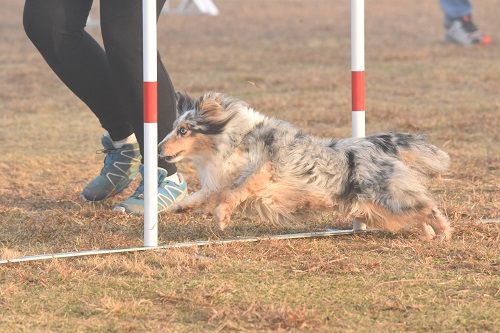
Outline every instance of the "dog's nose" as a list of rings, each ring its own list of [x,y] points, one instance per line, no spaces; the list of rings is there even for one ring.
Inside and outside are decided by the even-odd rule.
[[[162,153],[164,144],[163,143],[159,143],[161,144],[158,144],[158,154],[161,155]]]

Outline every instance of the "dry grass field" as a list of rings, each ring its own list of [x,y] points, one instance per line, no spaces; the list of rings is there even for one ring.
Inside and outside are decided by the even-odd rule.
[[[499,0],[476,1],[476,19],[482,29],[492,34],[495,43],[488,48],[463,48],[443,43],[442,18],[437,1],[366,1],[367,69],[367,132],[391,130],[420,132],[450,153],[453,162],[450,171],[432,184],[432,191],[456,230],[451,243],[421,242],[411,233],[394,235],[379,233],[321,239],[231,245],[150,253],[106,256],[0,266],[0,332],[217,332],[221,331],[398,332],[446,331],[451,332],[500,331],[500,223],[481,223],[500,218],[500,123],[500,23],[498,16]],[[0,257],[51,252],[142,245],[142,219],[114,214],[109,208],[132,191],[95,206],[78,200],[81,187],[100,170],[102,155],[95,155],[102,129],[89,111],[54,75],[24,35],[21,22],[23,1],[4,1],[0,17]],[[222,13],[220,17],[162,17],[159,26],[159,48],[177,88],[196,95],[208,90],[222,91],[244,99],[266,114],[285,119],[315,135],[337,137],[350,135],[350,78],[349,1],[315,0],[216,0]],[[161,242],[244,236],[348,226],[350,222],[334,212],[314,212],[298,224],[271,227],[241,216],[223,233],[210,216],[164,214],[159,221]],[[193,189],[199,184],[189,165],[180,165]]]

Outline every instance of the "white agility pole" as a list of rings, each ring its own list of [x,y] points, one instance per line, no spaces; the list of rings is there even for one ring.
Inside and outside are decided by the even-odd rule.
[[[364,0],[351,0],[351,79],[352,101],[352,136],[358,138],[365,136],[365,49],[364,26]],[[360,231],[366,230],[366,224],[354,219],[353,224],[353,230]]]
[[[352,95],[352,133],[353,137],[365,137],[365,53],[364,46],[365,42],[364,33],[364,0],[351,0],[351,75],[352,79],[351,83]]]
[[[158,245],[158,210],[157,206],[158,184],[158,168],[157,161],[158,157],[157,148],[158,144],[157,123],[157,47],[156,0],[143,0],[143,73],[144,85],[143,89],[144,111],[144,247],[154,247]]]

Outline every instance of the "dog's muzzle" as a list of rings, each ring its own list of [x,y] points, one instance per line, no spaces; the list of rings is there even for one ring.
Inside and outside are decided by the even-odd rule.
[[[181,151],[173,155],[162,155],[160,148],[159,151],[159,156],[164,159],[168,162],[173,160],[181,155],[183,151]]]

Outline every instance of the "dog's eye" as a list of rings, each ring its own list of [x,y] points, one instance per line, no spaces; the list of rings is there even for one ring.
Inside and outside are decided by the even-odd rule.
[[[178,134],[182,136],[186,135],[188,131],[185,127],[180,127],[178,130]]]

